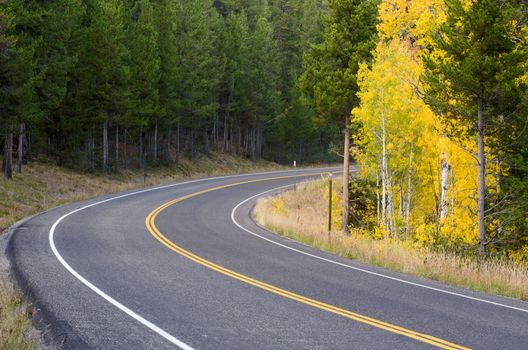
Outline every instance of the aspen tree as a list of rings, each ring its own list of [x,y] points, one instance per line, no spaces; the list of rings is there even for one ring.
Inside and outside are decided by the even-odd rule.
[[[514,3],[509,1],[479,0],[467,4],[461,0],[445,0],[447,21],[440,27],[432,42],[433,49],[424,52],[426,92],[425,99],[437,112],[443,116],[445,121],[456,120],[468,128],[467,136],[474,135],[476,143],[476,152],[478,180],[477,189],[478,235],[479,254],[485,257],[489,241],[487,233],[488,196],[489,190],[487,182],[489,152],[487,147],[495,137],[496,125],[500,125],[500,115],[508,115],[509,109],[515,110],[506,97],[517,96],[519,87],[514,83],[525,73],[518,67],[523,60],[523,52],[516,51],[516,42],[512,36],[520,13],[516,11]]]

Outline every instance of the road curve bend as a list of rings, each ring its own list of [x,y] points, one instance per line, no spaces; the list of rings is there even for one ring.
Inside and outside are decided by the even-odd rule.
[[[62,348],[115,349],[412,349],[440,348],[445,349],[524,349],[528,347],[528,304],[520,301],[482,294],[369,266],[322,252],[266,231],[252,222],[250,214],[256,200],[261,195],[275,193],[293,184],[331,172],[340,172],[335,168],[326,168],[249,174],[201,179],[102,197],[53,209],[28,220],[17,229],[9,242],[8,251],[15,279],[26,292],[37,310],[36,319],[54,344]]]

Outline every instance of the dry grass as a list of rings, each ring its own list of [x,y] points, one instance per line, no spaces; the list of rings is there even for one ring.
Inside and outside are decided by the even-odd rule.
[[[0,233],[20,219],[51,208],[64,204],[94,197],[100,195],[176,181],[191,177],[195,178],[253,171],[279,170],[283,168],[275,164],[263,161],[257,163],[225,155],[217,155],[209,157],[203,157],[191,162],[184,159],[178,168],[161,168],[148,169],[148,176],[145,184],[142,171],[123,171],[119,174],[106,176],[102,175],[80,173],[43,163],[32,163],[23,169],[23,174],[14,174],[14,179],[10,181],[0,178]],[[36,347],[39,340],[34,334],[30,321],[27,315],[27,306],[20,295],[4,276],[3,266],[0,266],[0,350],[7,350],[32,349]],[[2,260],[0,255],[0,265],[2,265]]]
[[[330,252],[377,266],[423,277],[454,285],[488,293],[528,300],[528,268],[505,261],[490,260],[482,263],[471,259],[463,259],[457,256],[432,252],[409,242],[405,242],[395,239],[376,240],[366,236],[357,236],[346,237],[338,232],[333,232],[330,241],[326,230],[327,224],[326,202],[322,183],[320,181],[297,186],[297,191],[288,191],[274,197],[263,198],[258,201],[254,211],[255,218],[262,225],[278,233]]]
[[[31,349],[35,348],[35,340],[30,336],[31,324],[29,319],[26,315],[26,307],[21,297],[10,284],[0,281],[0,349],[11,349],[16,350]]]
[[[23,169],[23,174],[14,174],[14,179],[10,181],[0,178],[0,232],[20,219],[56,206],[93,197],[100,195],[171,182],[188,178],[195,178],[253,171],[276,170],[282,168],[275,164],[263,161],[257,163],[225,155],[218,155],[210,157],[203,157],[191,162],[184,159],[178,168],[163,167],[148,169],[147,183],[143,182],[143,175],[142,171],[123,170],[118,174],[109,175],[81,173],[43,163],[31,163]]]

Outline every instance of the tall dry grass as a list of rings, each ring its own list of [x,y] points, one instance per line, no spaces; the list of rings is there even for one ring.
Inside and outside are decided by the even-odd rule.
[[[95,197],[101,195],[172,182],[184,179],[223,175],[244,172],[274,170],[282,169],[278,164],[263,161],[255,162],[227,155],[213,155],[209,157],[202,157],[192,161],[183,159],[179,167],[161,167],[148,169],[148,175],[144,183],[143,170],[122,170],[117,174],[90,174],[77,172],[45,163],[34,162],[23,168],[22,174],[14,174],[13,180],[8,181],[0,176],[0,232],[20,219],[56,206]]]
[[[31,327],[30,321],[26,315],[26,307],[20,294],[16,292],[10,284],[0,281],[0,349],[5,350],[19,350],[34,349],[37,342],[30,333]]]
[[[325,189],[321,181],[298,185],[295,191],[291,190],[278,195],[259,199],[254,210],[254,216],[258,223],[280,234],[324,250],[373,265],[390,269],[400,272],[419,276],[457,286],[488,293],[528,300],[528,268],[503,260],[490,260],[482,262],[449,254],[436,253],[410,242],[404,242],[398,239],[387,239],[379,240],[366,236],[355,235],[348,237],[339,232],[333,232],[329,241],[327,229],[327,215]]]
[[[183,160],[179,167],[162,167],[149,169],[145,184],[142,170],[123,170],[118,174],[103,175],[81,173],[44,163],[31,163],[23,169],[22,174],[14,174],[13,180],[8,181],[0,176],[0,237],[2,231],[20,219],[56,206],[115,192],[172,182],[183,179],[223,175],[235,173],[254,171],[279,170],[283,168],[270,162],[254,162],[226,155],[215,155],[208,157],[202,157],[193,161]],[[7,274],[0,258],[0,350],[18,350],[31,349],[38,346],[39,338],[31,326],[27,313],[27,306],[20,295],[6,278]]]

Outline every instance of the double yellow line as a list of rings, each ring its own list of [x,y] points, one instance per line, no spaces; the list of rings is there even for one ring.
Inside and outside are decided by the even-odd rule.
[[[310,306],[323,310],[366,324],[394,333],[398,334],[444,349],[470,349],[426,334],[417,332],[350,311],[306,297],[277,287],[252,278],[223,267],[194,254],[170,241],[155,225],[155,220],[158,214],[169,207],[175,204],[196,196],[215,191],[240,185],[258,182],[304,176],[307,175],[294,175],[292,176],[286,176],[240,182],[211,188],[180,197],[164,204],[152,211],[147,217],[145,222],[148,230],[156,239],[168,248],[177,253],[199,264],[217,272],[261,289]]]

